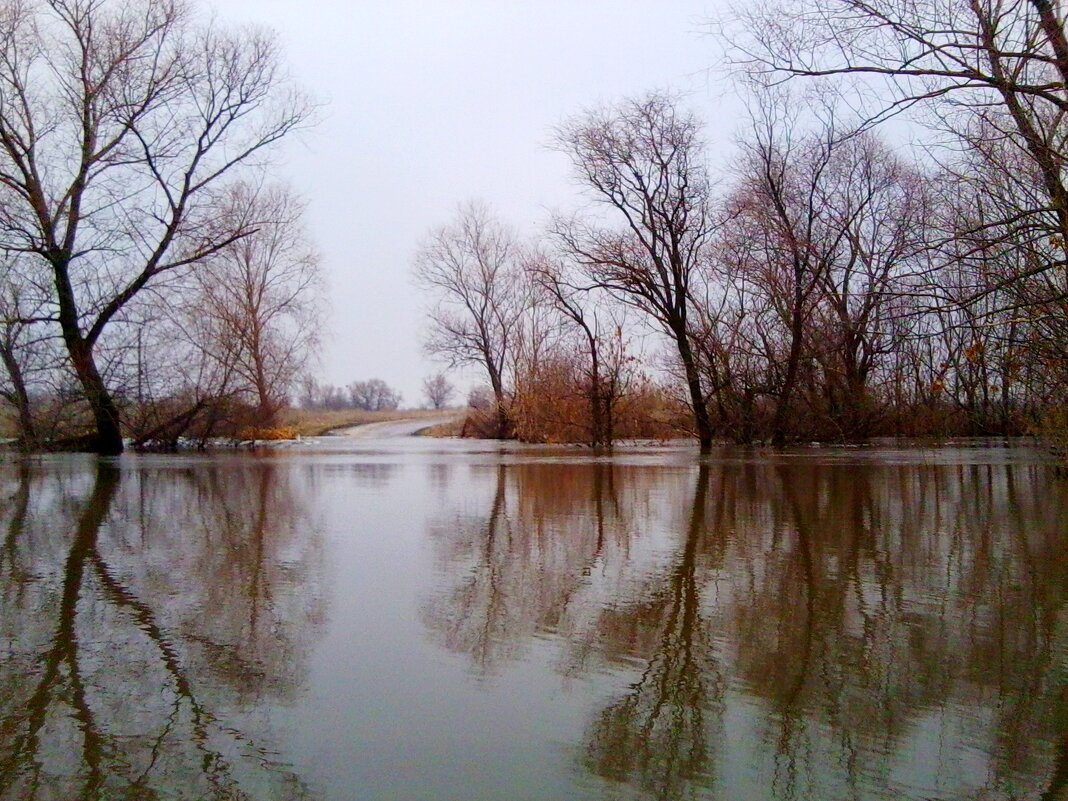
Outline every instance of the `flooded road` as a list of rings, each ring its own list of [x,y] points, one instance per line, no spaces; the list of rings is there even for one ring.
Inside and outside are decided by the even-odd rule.
[[[1068,795],[1068,483],[1025,447],[723,450],[703,459],[687,445],[625,448],[610,459],[579,450],[401,437],[328,437],[265,453],[162,457],[7,457],[0,464],[0,799],[778,799],[1061,799]]]
[[[368,423],[333,430],[328,436],[339,438],[379,441],[414,436],[425,430],[441,424],[451,422],[457,419],[458,415],[455,411],[421,415],[417,417]]]

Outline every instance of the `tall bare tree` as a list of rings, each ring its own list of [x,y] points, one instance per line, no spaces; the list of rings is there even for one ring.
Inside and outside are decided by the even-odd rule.
[[[738,34],[732,37],[734,62],[773,81],[796,76],[838,76],[838,87],[865,105],[872,123],[923,104],[935,115],[924,120],[955,134],[967,147],[980,151],[1010,147],[1030,163],[1041,197],[1015,225],[1046,230],[1062,242],[1058,252],[1021,275],[1005,276],[1006,282],[1063,266],[1068,235],[1068,188],[1065,178],[1068,96],[1068,40],[1057,4],[1044,0],[923,0],[780,0],[741,11]],[[1013,164],[1012,156],[1001,165]]]
[[[52,276],[52,304],[71,363],[95,419],[94,450],[115,454],[123,449],[119,407],[98,361],[102,340],[133,299],[165,275],[187,269],[249,234],[251,229],[232,227],[233,216],[220,213],[230,199],[224,186],[240,166],[259,161],[266,149],[310,118],[310,102],[286,82],[274,37],[259,29],[226,29],[214,23],[202,24],[183,0],[52,0],[46,4],[5,1],[0,6],[0,243],[6,250],[32,254],[45,262]]]
[[[801,121],[789,94],[764,93],[757,102],[752,135],[743,145],[742,178],[735,196],[734,240],[746,243],[733,249],[752,290],[777,312],[782,332],[778,335],[765,328],[764,351],[772,369],[781,358],[783,368],[766,389],[777,398],[770,438],[778,444],[798,434],[809,436],[816,432],[796,428],[797,394],[815,389],[838,438],[864,438],[870,419],[867,398],[868,383],[881,359],[898,344],[901,328],[896,316],[896,298],[910,289],[908,272],[926,245],[923,178],[869,132],[857,132],[837,122],[833,107],[825,108],[821,119]],[[808,372],[809,387],[803,387],[802,371]],[[780,356],[773,343],[784,341]]]
[[[206,339],[199,345],[221,364],[233,364],[233,390],[255,408],[259,425],[270,425],[279,408],[286,402],[299,374],[307,367],[317,348],[319,332],[317,317],[322,308],[322,283],[318,256],[305,234],[302,220],[304,205],[286,187],[278,185],[259,187],[238,183],[231,189],[232,205],[240,218],[234,220],[233,229],[252,232],[207,257],[194,274],[197,289],[191,293],[184,314],[201,322],[197,329]]]
[[[679,356],[702,450],[711,449],[713,432],[699,366],[690,337],[696,292],[694,286],[708,243],[715,230],[710,181],[703,166],[699,124],[694,116],[680,110],[671,97],[655,94],[625,101],[611,109],[584,113],[561,126],[555,144],[570,157],[579,178],[596,202],[614,211],[621,227],[604,226],[593,218],[556,221],[553,233],[572,259],[585,266],[598,285],[648,316],[670,339]]]
[[[508,429],[508,384],[521,332],[521,322],[528,305],[528,293],[525,289],[520,250],[515,234],[491,215],[487,207],[479,203],[470,203],[461,207],[454,222],[434,231],[423,245],[415,260],[414,277],[426,290],[436,295],[425,343],[426,352],[442,359],[452,367],[475,364],[485,370],[494,394],[497,410],[499,436],[506,436]]]

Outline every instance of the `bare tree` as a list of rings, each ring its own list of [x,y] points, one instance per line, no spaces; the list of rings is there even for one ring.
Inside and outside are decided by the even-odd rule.
[[[590,276],[584,274],[574,263],[558,260],[547,254],[542,254],[526,263],[533,282],[564,321],[565,329],[575,333],[579,342],[578,352],[581,356],[584,386],[590,419],[589,444],[596,448],[611,448],[614,440],[614,412],[626,384],[625,367],[628,360],[623,346],[622,317],[618,310],[604,303],[598,304]]]
[[[436,294],[436,302],[430,313],[430,324],[425,343],[426,352],[442,359],[452,367],[474,364],[485,370],[497,404],[498,436],[506,436],[509,428],[507,411],[508,385],[522,319],[528,305],[519,249],[514,233],[493,217],[485,205],[470,203],[461,207],[454,222],[433,232],[423,245],[415,260],[414,277],[428,291]]]
[[[692,115],[680,111],[670,97],[655,94],[623,102],[611,110],[588,112],[568,122],[557,132],[556,145],[569,156],[581,181],[590,190],[595,200],[617,212],[623,223],[621,228],[606,227],[590,220],[556,220],[553,233],[570,257],[586,268],[599,286],[645,314],[671,339],[680,359],[702,451],[711,448],[713,431],[707,408],[707,396],[690,336],[695,299],[694,285],[709,241],[717,226],[712,212],[710,183],[703,165],[698,123]]]
[[[365,381],[358,381],[351,383],[348,387],[350,402],[352,408],[368,411],[377,411],[394,410],[400,405],[401,395],[386,384],[382,379],[373,378]]]
[[[49,313],[46,289],[41,286],[45,277],[28,258],[4,258],[0,266],[0,399],[14,410],[18,427],[20,448],[30,450],[53,437],[85,409],[68,390],[71,377]]]
[[[1068,185],[1065,176],[1068,142],[1068,50],[1062,7],[1048,0],[926,0],[784,0],[741,11],[733,55],[735,63],[774,82],[796,77],[834,78],[831,84],[865,110],[869,125],[918,107],[925,114],[912,117],[936,131],[932,152],[943,168],[940,182],[955,193],[944,200],[948,220],[933,231],[941,236],[931,254],[937,268],[925,286],[936,339],[910,346],[911,368],[929,375],[932,407],[949,405],[966,416],[971,431],[1021,430],[1020,416],[1036,416],[1035,405],[1051,410],[1055,437],[1065,437],[1068,426],[1055,412],[1068,384]]]
[[[776,408],[771,434],[773,444],[782,444],[787,438],[798,387],[809,322],[815,310],[819,288],[845,235],[840,231],[822,237],[820,214],[823,200],[819,196],[820,183],[830,167],[836,134],[826,129],[821,136],[799,141],[790,118],[783,118],[781,105],[773,102],[761,106],[754,119],[753,139],[744,146],[746,167],[735,215],[750,218],[756,223],[750,265],[756,283],[764,289],[785,330],[785,354],[782,378],[775,382]]]
[[[873,124],[924,102],[935,113],[934,124],[957,135],[969,149],[1011,148],[1030,162],[1042,198],[1016,222],[1048,229],[1062,241],[1058,253],[1021,276],[1005,276],[1008,281],[1062,266],[1068,235],[1068,191],[1064,176],[1066,131],[1065,114],[1068,109],[1068,42],[1056,4],[1045,0],[930,0],[918,3],[907,0],[783,0],[742,12],[732,57],[740,66],[774,80],[797,76],[837,76],[849,81],[838,86],[866,104]]]
[[[0,275],[0,363],[4,369],[0,376],[0,398],[14,409],[17,417],[20,443],[23,447],[31,447],[38,440],[28,387],[27,362],[32,357],[31,324],[21,285],[23,282],[13,275],[12,266],[5,264]]]
[[[254,187],[239,183],[231,189],[232,205],[240,216],[231,227],[252,232],[211,255],[195,271],[196,288],[182,312],[201,321],[204,350],[221,364],[232,364],[232,392],[248,400],[255,410],[260,425],[270,425],[280,407],[285,404],[298,375],[306,369],[317,348],[319,331],[317,318],[322,308],[322,284],[318,255],[309,243],[302,224],[304,205],[283,186]]]
[[[815,352],[822,369],[829,416],[843,439],[862,439],[868,436],[872,420],[869,386],[889,354],[899,349],[912,324],[906,298],[918,285],[926,264],[924,253],[928,242],[928,181],[923,174],[893,152],[871,131],[844,138],[834,149],[830,168],[819,193],[824,231],[843,233],[840,249],[824,273],[816,316],[817,336],[822,344]]]
[[[423,390],[428,402],[433,409],[438,410],[445,408],[455,392],[455,387],[448,379],[444,373],[440,372],[424,379],[423,384]]]
[[[241,165],[252,165],[270,146],[309,119],[310,102],[286,84],[274,38],[259,29],[227,29],[197,22],[193,10],[181,0],[54,0],[46,4],[3,3],[0,7],[0,242],[6,250],[33,254],[47,265],[54,285],[51,301],[71,363],[95,418],[95,450],[113,454],[123,450],[119,408],[98,361],[103,335],[119,322],[131,301],[165,275],[188,269],[247,235],[251,229],[233,227],[233,216],[220,213],[231,199],[224,185]]]

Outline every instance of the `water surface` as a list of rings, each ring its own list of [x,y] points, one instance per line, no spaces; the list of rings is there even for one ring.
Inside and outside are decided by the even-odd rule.
[[[727,449],[702,460],[690,447],[628,448],[609,459],[576,451],[409,439],[385,441],[336,439],[256,455],[9,458],[0,465],[0,799],[1062,799],[1068,798],[1068,486],[1037,455],[1018,447],[815,449],[780,453]]]

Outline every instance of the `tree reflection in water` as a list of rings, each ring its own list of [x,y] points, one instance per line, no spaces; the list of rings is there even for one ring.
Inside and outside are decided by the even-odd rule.
[[[491,491],[487,506],[472,512],[467,508],[434,524],[429,535],[437,543],[442,568],[460,579],[424,606],[423,620],[448,649],[468,655],[482,675],[490,675],[521,655],[528,638],[542,631],[557,631],[568,623],[560,618],[574,594],[586,584],[585,579],[608,554],[626,546],[626,525],[612,525],[616,508],[611,465],[530,464],[511,467],[502,464],[489,468],[476,467],[472,493],[487,485]],[[589,515],[589,508],[597,508],[599,515]],[[616,539],[607,542],[606,530]]]
[[[619,782],[632,782],[658,798],[678,798],[688,784],[710,785],[709,733],[704,710],[721,702],[722,682],[712,645],[710,628],[702,619],[698,561],[705,551],[709,530],[705,520],[710,468],[702,463],[698,471],[685,538],[677,563],[666,575],[647,586],[640,597],[605,611],[598,626],[602,632],[625,635],[628,641],[641,635],[640,629],[654,633],[656,638],[646,666],[628,694],[602,711],[588,733],[586,764],[596,775]]]
[[[267,462],[239,468],[125,469],[100,461],[88,492],[77,470],[63,476],[22,466],[5,505],[6,531],[0,564],[0,634],[6,644],[0,658],[0,799],[194,798],[199,799],[292,799],[310,796],[300,779],[270,751],[266,703],[287,700],[301,682],[307,645],[323,615],[321,544],[286,475]]]
[[[482,513],[461,512],[433,525],[446,587],[427,602],[424,620],[449,649],[468,654],[480,676],[493,673],[518,658],[533,639],[551,633],[560,647],[560,672],[604,683],[604,674],[631,678],[627,689],[590,718],[579,760],[594,775],[647,797],[1060,799],[1068,781],[1068,548],[1068,487],[1038,465],[839,465],[785,461],[703,465],[686,470],[593,464],[517,464],[497,467]]]

